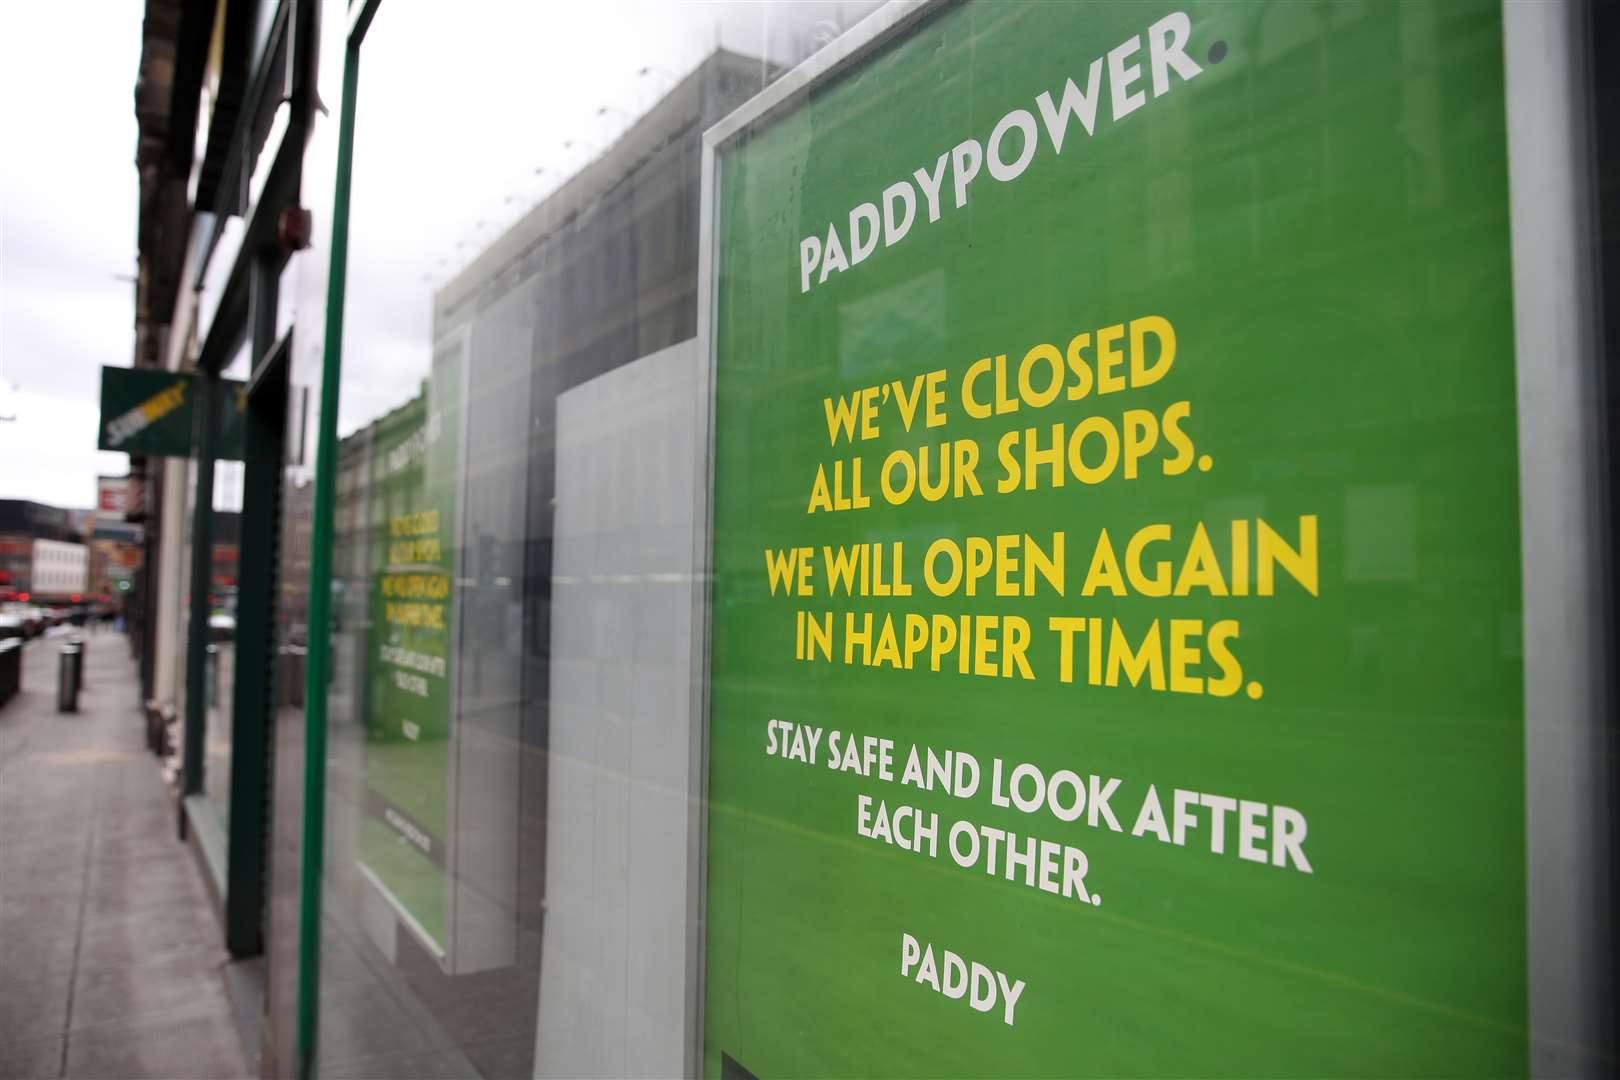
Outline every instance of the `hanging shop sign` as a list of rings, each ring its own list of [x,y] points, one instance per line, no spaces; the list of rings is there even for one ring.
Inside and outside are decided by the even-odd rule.
[[[193,452],[196,374],[158,369],[103,366],[101,388],[101,416],[97,449],[150,456],[191,456]],[[223,378],[223,402],[220,413],[219,459],[241,460],[243,443],[244,383]]]
[[[128,476],[97,476],[97,494],[96,515],[97,521],[123,521],[130,513],[132,478]]]
[[[813,76],[791,75],[710,136],[715,395],[704,1066],[710,1075],[1309,1075],[1342,1072],[1523,1074],[1527,1066],[1525,819],[1517,453],[1501,17],[1495,6],[968,2],[878,18],[867,43]]]

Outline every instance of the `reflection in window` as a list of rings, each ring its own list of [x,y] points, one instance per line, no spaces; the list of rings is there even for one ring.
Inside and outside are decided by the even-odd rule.
[[[571,49],[601,63],[602,105],[558,100],[557,113],[580,108],[597,137],[542,136],[547,99],[532,86],[561,74],[535,62],[525,23],[552,15],[504,4],[482,20],[478,63],[441,57],[460,78],[422,80],[415,40],[441,41],[439,19],[385,5],[366,41],[356,147],[334,519],[333,622],[320,1045],[322,1071],[506,1076],[588,1071],[672,1073],[683,1069],[687,781],[693,533],[698,496],[697,404],[696,305],[701,134],[808,49],[817,25],[852,19],[871,5],[718,6],[674,13],[656,4],[589,14]],[[716,49],[713,16],[750,55]],[[775,59],[760,61],[762,32]]]

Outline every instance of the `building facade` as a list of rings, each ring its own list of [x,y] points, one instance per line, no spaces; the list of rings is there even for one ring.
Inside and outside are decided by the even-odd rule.
[[[89,554],[83,529],[75,523],[72,511],[26,500],[0,500],[0,599],[43,604],[78,604],[89,591]]]
[[[145,461],[152,712],[175,726],[180,822],[214,884],[222,940],[255,967],[265,1076],[1602,1074],[1615,1059],[1612,467],[1616,92],[1596,48],[1615,17],[1599,5],[817,3],[426,8],[383,0],[152,0],[142,72],[142,265],[136,362],[197,374],[193,456]],[[241,462],[221,460],[221,415],[242,414]]]
[[[89,588],[89,550],[86,544],[45,539],[35,539],[32,544],[30,576],[27,587],[37,600],[79,603]]]

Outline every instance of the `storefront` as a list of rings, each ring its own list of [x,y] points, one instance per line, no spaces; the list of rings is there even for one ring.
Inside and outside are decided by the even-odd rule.
[[[1593,13],[1580,5],[826,3],[556,8],[489,2],[442,8],[360,1],[276,7],[266,48],[307,59],[282,136],[314,234],[248,279],[239,330],[206,356],[240,358],[246,414],[237,633],[237,676],[202,743],[229,849],[266,868],[252,913],[225,905],[266,951],[267,1076],[1600,1074],[1614,1064],[1612,579],[1602,240],[1614,201]]]

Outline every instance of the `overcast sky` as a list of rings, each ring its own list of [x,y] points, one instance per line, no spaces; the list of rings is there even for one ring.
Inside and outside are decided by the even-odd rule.
[[[127,455],[96,452],[100,367],[130,364],[133,346],[133,284],[124,278],[134,273],[138,192],[134,159],[137,137],[133,95],[141,43],[142,5],[136,0],[100,0],[90,7],[69,3],[13,3],[0,10],[0,277],[0,417],[0,497],[22,497],[69,507],[90,507],[94,504],[96,474],[125,474]]]
[[[448,29],[437,4],[386,8],[371,31],[357,156],[342,427],[349,431],[410,397],[428,364],[432,291],[548,190],[585,163],[718,44],[790,64],[810,38],[829,36],[874,5],[862,0],[802,0],[775,4],[620,0],[578,5],[512,4],[502,0],[466,0]],[[138,189],[134,161],[138,133],[133,108],[143,6],[136,0],[98,0],[97,4],[13,3],[0,11],[0,201],[0,417],[0,462],[0,497],[22,497],[74,508],[94,505],[96,476],[126,473],[127,456],[95,451],[100,368],[131,362]],[[329,212],[330,175],[321,175],[305,196],[318,212]],[[336,81],[324,95],[337,105]]]
[[[573,4],[516,4],[503,0],[458,0],[453,23],[433,4],[383,4],[366,40],[357,123],[339,431],[348,434],[414,396],[432,361],[432,294],[554,188],[585,166],[717,47],[791,66],[877,5],[870,0],[607,0]]]

